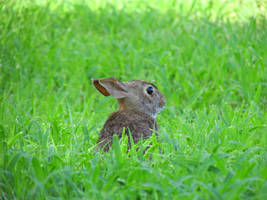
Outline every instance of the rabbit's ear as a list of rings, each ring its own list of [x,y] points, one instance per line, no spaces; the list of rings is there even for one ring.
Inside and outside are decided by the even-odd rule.
[[[92,79],[92,81],[97,90],[103,94],[105,96],[110,96],[110,95],[114,97],[115,98],[122,98],[127,96],[127,94],[126,85],[121,82],[115,78],[108,78],[104,79]]]

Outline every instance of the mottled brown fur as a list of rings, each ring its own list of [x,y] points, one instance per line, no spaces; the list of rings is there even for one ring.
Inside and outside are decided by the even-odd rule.
[[[157,113],[165,106],[165,98],[158,90],[156,86],[151,83],[144,81],[138,80],[126,82],[122,82],[114,78],[107,78],[105,79],[98,79],[92,80],[94,85],[99,92],[106,96],[112,96],[117,99],[119,104],[119,108],[117,112],[112,113],[107,120],[100,134],[98,141],[99,147],[104,149],[104,151],[108,151],[112,143],[114,133],[118,135],[120,139],[124,128],[126,135],[129,135],[130,131],[135,144],[142,139],[150,138],[154,131],[157,135],[158,126],[157,122],[155,118]],[[148,88],[153,91],[148,93]]]
[[[120,138],[122,134],[124,127],[126,135],[129,136],[129,130],[131,133],[132,137],[134,141],[134,143],[136,143],[141,139],[149,138],[153,133],[153,128],[157,135],[158,126],[157,121],[153,118],[143,113],[132,110],[128,110],[126,111],[120,111],[112,113],[107,120],[100,134],[100,136],[98,140],[99,144],[100,147],[104,149],[104,151],[108,151],[112,143],[113,137],[114,134],[118,134],[119,139]]]

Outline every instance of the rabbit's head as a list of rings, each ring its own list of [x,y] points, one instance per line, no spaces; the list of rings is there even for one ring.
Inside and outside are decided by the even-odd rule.
[[[151,83],[144,81],[140,80],[136,80],[127,82],[122,82],[114,78],[107,78],[103,79],[93,79],[92,81],[97,90],[105,96],[112,96],[118,100],[119,104],[119,111],[126,110],[133,110],[144,113],[151,116],[151,117],[155,118],[157,113],[164,108],[166,101],[164,96],[160,93],[155,85]]]

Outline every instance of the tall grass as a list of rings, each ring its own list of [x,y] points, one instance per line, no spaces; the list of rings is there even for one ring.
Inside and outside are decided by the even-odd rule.
[[[0,199],[265,199],[267,195],[267,159],[266,155],[267,131],[266,125],[267,83],[267,47],[266,2],[261,0],[254,1],[121,1],[0,1]],[[125,149],[127,140],[123,139],[121,146],[116,139],[112,150],[107,153],[99,152],[96,147],[98,135],[108,115],[116,109],[116,100],[99,95],[91,84],[90,78],[116,77],[124,81],[136,79],[142,79],[154,82],[167,98],[167,106],[158,117],[160,126],[158,142],[154,142],[155,146],[149,152],[153,158],[141,151],[132,150],[127,154]],[[158,144],[163,152],[156,152]],[[145,141],[139,145],[144,146],[150,142]]]

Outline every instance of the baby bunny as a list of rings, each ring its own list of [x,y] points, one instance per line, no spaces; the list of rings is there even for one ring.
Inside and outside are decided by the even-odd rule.
[[[127,82],[122,82],[115,78],[105,78],[103,79],[91,79],[96,89],[105,96],[112,96],[118,100],[119,106],[118,111],[111,114],[106,121],[102,130],[99,137],[98,142],[99,147],[104,149],[104,151],[108,151],[112,143],[114,134],[118,134],[119,139],[120,138],[124,128],[126,135],[129,135],[129,130],[131,134],[135,144],[142,139],[148,138],[153,135],[153,130],[158,131],[158,125],[156,119],[155,119],[158,112],[164,108],[166,102],[165,98],[158,90],[156,86],[151,83],[144,81],[140,80],[136,80]]]

